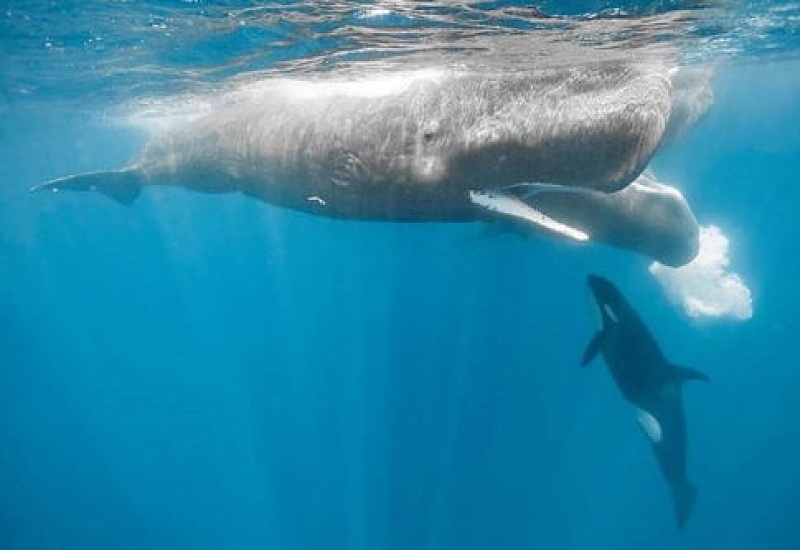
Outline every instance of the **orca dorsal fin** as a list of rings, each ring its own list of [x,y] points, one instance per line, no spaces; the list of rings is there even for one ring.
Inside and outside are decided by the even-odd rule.
[[[707,382],[711,381],[707,375],[695,369],[679,366],[673,364],[672,367],[675,378],[681,383],[693,380],[697,380]]]
[[[595,358],[602,348],[605,338],[605,331],[596,331],[585,350],[581,360],[581,366],[585,367]]]

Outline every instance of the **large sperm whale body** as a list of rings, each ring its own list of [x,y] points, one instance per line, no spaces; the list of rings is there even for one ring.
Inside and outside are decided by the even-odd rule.
[[[606,62],[587,65],[495,73],[452,69],[429,69],[379,74],[370,78],[319,77],[307,80],[273,78],[254,84],[232,101],[209,114],[150,141],[138,157],[122,170],[73,175],[44,183],[34,189],[96,190],[124,203],[133,202],[144,185],[167,184],[204,192],[239,191],[268,203],[320,215],[352,219],[412,221],[467,221],[505,217],[577,240],[585,240],[591,236],[541,212],[524,197],[562,189],[584,189],[608,193],[623,189],[641,174],[672,123],[673,94],[670,71],[661,65]]]

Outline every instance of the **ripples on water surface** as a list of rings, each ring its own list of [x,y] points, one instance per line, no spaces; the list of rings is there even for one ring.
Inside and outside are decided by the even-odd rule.
[[[315,3],[204,2],[200,1],[144,2],[16,1],[6,2],[0,25],[2,55],[0,85],[8,101],[85,102],[88,96],[103,104],[186,91],[246,73],[320,71],[365,61],[379,63],[412,55],[422,63],[459,62],[490,55],[490,63],[531,64],[569,63],[586,57],[586,47],[593,48],[591,55],[626,55],[641,51],[667,50],[683,62],[735,62],[772,57],[784,58],[797,55],[800,4],[762,2],[662,1],[643,3],[616,3],[591,1],[543,2],[535,6],[521,2],[337,2]]]

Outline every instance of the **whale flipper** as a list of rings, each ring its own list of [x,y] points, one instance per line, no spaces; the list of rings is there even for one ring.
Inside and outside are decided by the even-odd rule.
[[[585,350],[581,362],[581,366],[586,367],[596,356],[600,351],[602,347],[605,333],[604,331],[597,331],[592,338]]]
[[[697,496],[697,491],[695,486],[689,482],[684,484],[672,487],[672,495],[675,520],[678,528],[682,529],[692,512]]]
[[[522,200],[514,196],[495,191],[479,191],[471,190],[468,195],[472,203],[479,207],[499,216],[512,219],[517,222],[521,222],[573,240],[582,241],[588,240],[589,236],[584,232],[547,216]]]
[[[137,171],[129,169],[121,169],[123,170],[91,172],[67,176],[46,182],[33,187],[30,191],[50,190],[56,192],[61,190],[80,191],[97,191],[124,205],[130,205],[141,193],[142,179]]]

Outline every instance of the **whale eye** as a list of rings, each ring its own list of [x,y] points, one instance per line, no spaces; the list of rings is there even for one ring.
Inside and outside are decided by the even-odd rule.
[[[438,121],[433,120],[429,120],[422,125],[420,129],[422,132],[421,136],[425,143],[431,143],[437,136],[440,129],[440,125]]]

